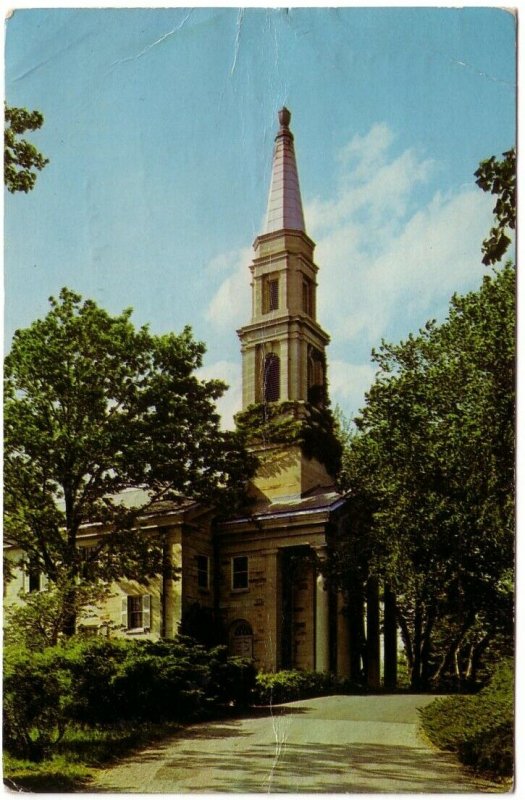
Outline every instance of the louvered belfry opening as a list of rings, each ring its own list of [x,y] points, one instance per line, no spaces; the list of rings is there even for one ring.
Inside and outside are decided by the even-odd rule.
[[[265,356],[264,369],[264,399],[267,403],[280,401],[280,358],[274,353],[270,353]]]

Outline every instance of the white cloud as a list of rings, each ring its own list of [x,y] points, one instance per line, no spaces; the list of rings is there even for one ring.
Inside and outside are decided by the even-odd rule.
[[[217,409],[220,415],[223,429],[234,429],[233,415],[240,411],[242,404],[242,388],[241,367],[240,363],[226,361],[222,360],[202,367],[196,371],[197,376],[203,380],[219,379],[224,381],[229,387],[222,397],[217,401]]]
[[[249,267],[252,261],[252,248],[243,248],[243,249],[214,258],[207,267],[212,272],[225,271],[228,261],[230,266],[230,273],[221,284],[211,301],[206,311],[206,319],[221,330],[233,330],[247,322],[250,316],[250,274]]]
[[[376,370],[372,364],[356,364],[337,360],[330,360],[328,376],[330,397],[332,406],[339,405],[345,413],[356,413],[364,404],[364,396],[374,381]]]
[[[394,138],[393,134],[385,123],[376,123],[365,136],[356,134],[348,144],[343,147],[339,155],[339,159],[345,166],[357,159],[358,163],[358,168],[355,172],[355,178],[363,177],[368,174],[367,168],[374,164],[377,166],[377,162],[382,160],[386,152],[393,142]]]
[[[491,221],[491,199],[474,187],[462,187],[445,195],[436,191],[429,201],[421,206],[420,189],[432,179],[436,167],[431,160],[420,157],[411,149],[396,156],[388,154],[393,138],[385,125],[373,127],[367,136],[354,138],[343,150],[343,168],[336,197],[325,200],[316,199],[305,209],[310,233],[317,242],[316,261],[320,265],[319,284],[319,319],[331,332],[334,343],[351,342],[372,347],[384,336],[402,338],[445,309],[452,294],[476,286],[482,273],[480,247]]]
[[[359,146],[354,146],[355,139],[342,150],[347,154],[350,147],[356,157],[350,161],[348,155],[341,159],[343,166],[340,173],[336,196],[327,201],[317,198],[306,205],[305,214],[307,225],[311,233],[318,237],[354,222],[353,234],[359,244],[377,243],[377,239],[371,237],[370,233],[381,236],[379,242],[389,238],[393,226],[406,215],[408,207],[419,184],[427,183],[436,167],[431,159],[420,159],[411,148],[394,158],[386,159],[386,148],[393,138],[384,136],[382,148],[377,146],[375,128],[365,137],[359,138]]]

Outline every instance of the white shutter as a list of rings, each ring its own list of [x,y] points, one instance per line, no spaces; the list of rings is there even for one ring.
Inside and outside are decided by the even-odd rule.
[[[45,590],[48,588],[49,582],[48,576],[43,572],[41,572],[40,575],[40,588],[41,590]]]
[[[143,629],[151,629],[151,595],[142,595],[142,607]]]
[[[123,596],[121,603],[121,624],[126,631],[129,627],[128,622],[128,596]]]

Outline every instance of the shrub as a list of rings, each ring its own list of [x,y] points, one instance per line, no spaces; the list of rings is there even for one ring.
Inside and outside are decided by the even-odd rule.
[[[78,643],[70,651],[76,655],[70,662],[75,675],[75,702],[73,714],[75,720],[91,724],[114,723],[133,720],[160,722],[166,720],[181,721],[203,716],[216,701],[212,677],[215,655],[191,640],[131,641],[94,639]]]
[[[305,671],[286,670],[275,673],[261,673],[256,676],[255,701],[263,705],[278,704],[315,696],[353,692],[358,691],[358,687],[346,680],[340,679],[330,673],[325,673]]]
[[[74,688],[70,712],[71,719],[76,722],[93,725],[113,724],[121,718],[120,702],[115,689],[115,678],[120,666],[128,656],[130,649],[135,647],[135,643],[116,639],[105,639],[101,637],[94,637],[86,640],[72,639],[64,647],[64,661],[72,675]]]
[[[198,663],[198,659],[192,659],[191,652],[183,655],[157,654],[140,645],[135,649],[130,651],[127,657],[119,666],[113,681],[116,704],[120,719],[150,720],[157,722],[163,720],[181,721],[201,716],[206,706],[206,686],[208,682],[209,668],[206,664]]]
[[[232,704],[238,707],[246,707],[251,703],[256,684],[256,670],[253,662],[249,659],[237,657],[233,658],[226,658],[226,648],[216,648],[224,652],[218,653],[211,666],[211,684],[217,702],[224,704]]]
[[[4,654],[3,703],[3,735],[5,748],[15,755],[35,761],[41,760],[64,734],[68,721],[71,702],[71,675],[63,666],[61,648],[49,648],[42,652],[32,652],[12,645],[5,648]]]
[[[462,762],[478,770],[491,772],[502,777],[512,776],[514,759],[513,752],[513,663],[509,660],[500,664],[488,685],[475,696],[457,696],[439,699],[420,711],[423,726],[432,742],[443,749],[455,752]]]

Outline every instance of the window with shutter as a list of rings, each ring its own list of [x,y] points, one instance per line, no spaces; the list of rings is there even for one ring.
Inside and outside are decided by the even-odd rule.
[[[122,599],[121,623],[124,628],[129,631],[149,631],[151,628],[151,595],[130,595]]]
[[[145,630],[149,631],[151,628],[151,595],[142,595],[142,626]]]

